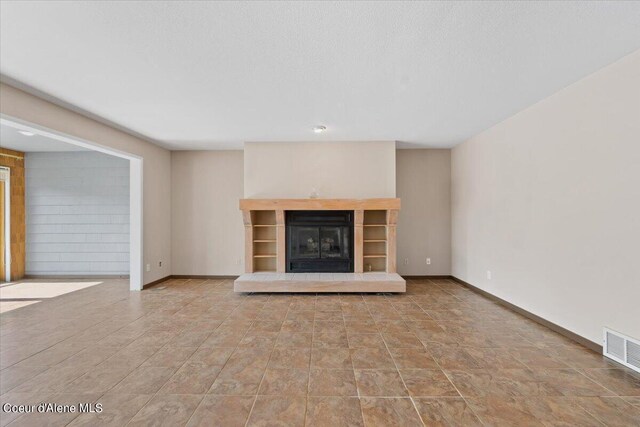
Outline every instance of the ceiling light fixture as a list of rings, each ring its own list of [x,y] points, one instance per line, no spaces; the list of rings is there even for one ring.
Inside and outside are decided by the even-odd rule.
[[[323,132],[327,130],[326,126],[322,125],[320,125],[313,127],[313,129],[314,133],[318,133],[318,134]]]
[[[36,134],[28,131],[20,130],[21,131],[17,131],[21,134],[25,136],[33,136]]]

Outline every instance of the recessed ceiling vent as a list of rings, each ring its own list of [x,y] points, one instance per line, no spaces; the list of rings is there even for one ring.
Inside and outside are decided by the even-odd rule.
[[[604,336],[603,355],[634,370],[640,373],[640,341],[607,328],[604,328]]]

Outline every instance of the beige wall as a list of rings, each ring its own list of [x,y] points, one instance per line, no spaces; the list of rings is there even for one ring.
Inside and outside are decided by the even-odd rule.
[[[173,275],[234,275],[243,273],[243,265],[237,263],[244,257],[243,244],[244,232],[241,215],[238,209],[238,200],[243,197],[243,151],[176,151],[171,154],[172,182],[172,259]],[[451,243],[450,212],[450,150],[398,150],[396,156],[398,197],[403,198],[398,230],[398,266],[400,274],[417,275],[450,275]],[[425,258],[430,257],[433,264],[426,266]],[[409,258],[409,265],[403,265],[404,258]]]
[[[451,155],[450,149],[410,149],[408,150],[398,150],[396,154],[396,176],[397,196],[403,201],[398,222],[397,259],[398,273],[408,275],[451,275],[451,201],[450,197]],[[430,258],[432,264],[426,265],[426,258]]]
[[[395,197],[395,141],[384,142],[307,142],[267,143],[257,142],[245,143],[244,178],[244,198],[308,198],[315,187],[320,198],[360,198]]]
[[[148,283],[171,274],[171,245],[170,230],[171,222],[170,201],[171,171],[170,152],[167,150],[123,132],[5,84],[0,84],[0,110],[2,114],[102,145],[139,156],[143,158],[143,225],[143,262],[150,265],[152,271],[144,272],[143,283]],[[162,268],[158,265],[162,260]]]
[[[243,265],[238,264],[238,260],[243,258],[243,228],[241,216],[238,210],[238,199],[243,198],[243,151],[172,151],[172,256],[173,275],[234,275],[243,273]],[[450,149],[396,150],[396,177],[397,197],[403,199],[398,228],[398,269],[401,274],[412,275],[449,275],[451,271],[450,159]],[[426,257],[431,257],[431,265],[426,264]],[[404,258],[409,259],[409,265],[404,264]]]
[[[603,325],[640,338],[640,159],[640,50],[612,65],[576,83],[458,146],[452,152],[453,275],[597,343],[601,342]],[[492,271],[492,280],[487,279],[487,270]]]
[[[243,151],[173,151],[171,157],[172,179],[171,191],[172,197],[172,257],[173,275],[238,275],[243,273],[244,241],[244,228],[238,202],[243,197]]]

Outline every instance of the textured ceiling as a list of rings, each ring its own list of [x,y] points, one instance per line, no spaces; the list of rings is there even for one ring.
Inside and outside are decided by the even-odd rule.
[[[173,149],[209,149],[242,147],[242,141],[363,140],[397,140],[404,147],[451,147],[640,47],[640,2],[298,2],[294,3],[168,2],[2,2],[0,8],[0,70],[6,81],[21,83]],[[317,124],[327,125],[327,133],[316,135],[310,129]]]

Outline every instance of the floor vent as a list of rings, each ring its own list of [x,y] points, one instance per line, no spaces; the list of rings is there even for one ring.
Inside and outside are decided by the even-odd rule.
[[[608,328],[604,328],[604,339],[603,352],[604,356],[612,359],[640,373],[640,341],[619,333]]]

